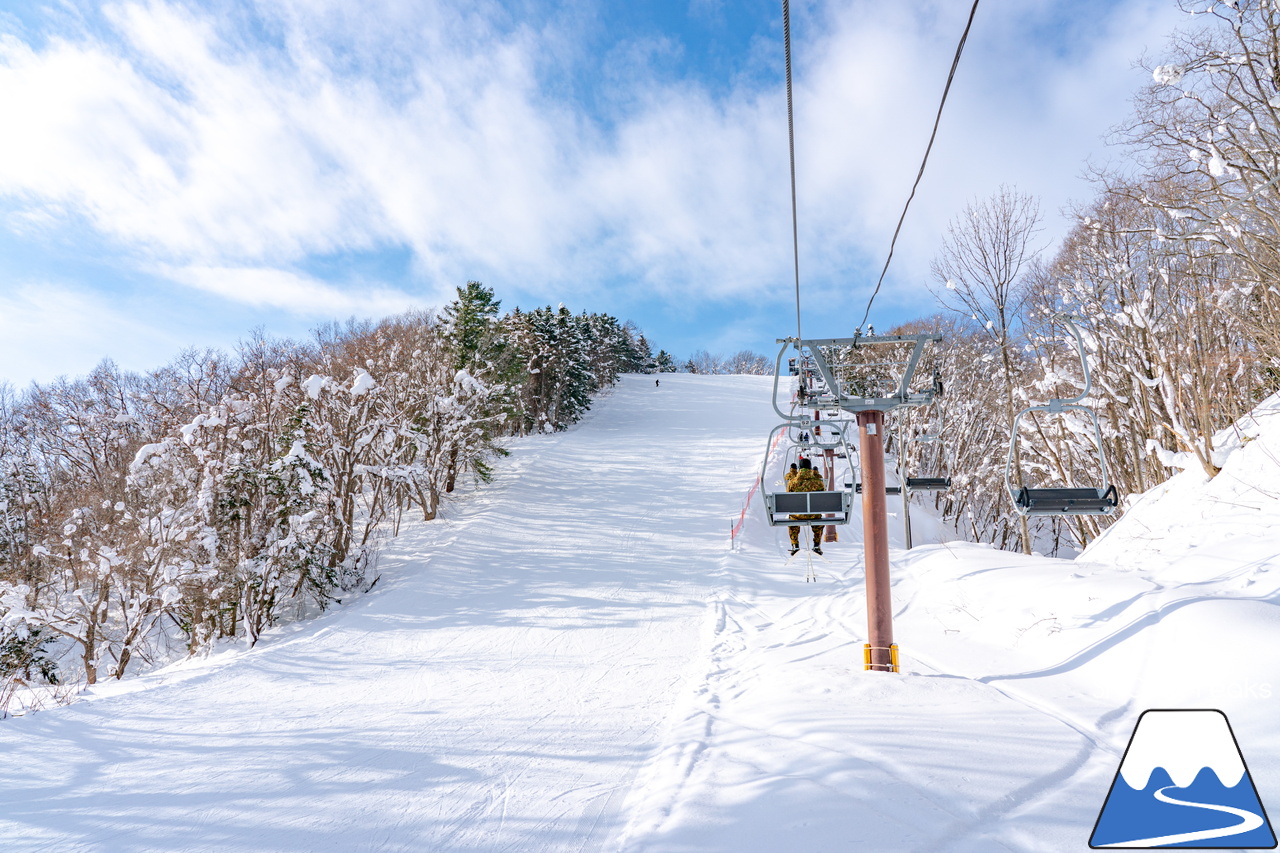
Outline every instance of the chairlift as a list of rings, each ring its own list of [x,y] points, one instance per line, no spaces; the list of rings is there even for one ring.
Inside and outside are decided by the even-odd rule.
[[[1082,367],[1085,383],[1084,389],[1078,396],[1068,399],[1052,399],[1045,405],[1028,407],[1017,414],[1014,420],[1005,474],[1006,486],[1017,513],[1024,516],[1087,515],[1108,515],[1113,513],[1118,505],[1118,490],[1109,481],[1099,420],[1092,408],[1080,404],[1091,392],[1091,379],[1081,334],[1071,315],[1059,314],[1055,318],[1063,321],[1074,339]],[[1098,457],[1102,486],[1095,488],[1089,487],[1030,488],[1025,486],[1015,489],[1013,478],[1014,459],[1020,440],[1020,420],[1031,412],[1043,412],[1056,415],[1069,411],[1085,412],[1092,426],[1092,434]]]
[[[946,444],[942,437],[944,431],[943,416],[939,408],[937,428],[933,433],[924,433],[915,435],[908,439],[906,443],[937,443],[942,449],[943,466],[947,476],[933,477],[905,477],[905,483],[909,492],[932,492],[945,491],[951,488],[952,482],[950,471],[949,459],[946,449]],[[902,457],[906,455],[906,444],[902,449]],[[935,387],[940,387],[940,382],[935,377]]]
[[[767,520],[770,526],[823,526],[849,523],[852,513],[852,494],[849,489],[806,492],[773,492],[762,488]],[[780,425],[772,430],[767,441],[765,459],[761,469],[760,480],[763,486],[774,440],[780,431],[784,431],[788,446],[783,458],[784,469],[803,458],[819,457],[829,450],[833,451],[833,458],[848,458],[849,450],[847,442],[848,425],[852,421],[832,420],[823,421],[800,418]],[[791,519],[790,515],[820,515],[812,519]],[[815,436],[814,425],[821,425],[824,429]]]

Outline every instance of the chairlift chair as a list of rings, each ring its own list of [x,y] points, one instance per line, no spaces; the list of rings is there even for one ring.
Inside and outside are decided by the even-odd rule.
[[[848,489],[810,492],[772,492],[762,488],[767,520],[770,526],[823,526],[849,523],[852,513],[852,494]],[[837,420],[813,421],[803,420],[781,424],[770,432],[760,476],[763,486],[773,442],[779,431],[785,430],[789,445],[783,459],[784,468],[803,454],[818,454],[830,449],[848,454],[846,422]],[[824,431],[815,442],[812,431],[814,423],[839,428]],[[810,519],[791,519],[790,515],[816,515],[821,517]],[[797,433],[806,433],[811,437],[809,442],[799,442]]]
[[[789,492],[765,493],[767,518],[770,526],[821,526],[847,524],[850,518],[852,505],[851,497],[848,491],[823,491],[819,492]],[[820,515],[816,518],[790,518],[791,515]]]
[[[943,448],[942,454],[947,475],[940,477],[906,477],[905,482],[909,492],[932,492],[945,491],[951,488],[952,482],[946,449],[946,444],[941,437],[944,431],[941,411],[939,411],[937,431],[930,433],[919,434],[908,439],[907,443],[913,442],[924,443],[936,443]],[[935,386],[941,386],[935,378]],[[907,447],[903,446],[904,455]]]
[[[1068,399],[1052,399],[1045,405],[1027,407],[1016,415],[1013,425],[1005,472],[1006,486],[1017,513],[1024,516],[1091,515],[1111,515],[1118,506],[1118,490],[1109,481],[1099,420],[1092,408],[1080,404],[1091,392],[1091,379],[1081,334],[1072,317],[1064,313],[1055,316],[1064,322],[1075,341],[1086,385],[1078,396]],[[1098,456],[1102,487],[1074,487],[1030,488],[1024,485],[1015,489],[1013,478],[1013,465],[1020,438],[1019,426],[1022,418],[1033,411],[1058,415],[1070,411],[1084,412],[1092,426],[1092,435]]]

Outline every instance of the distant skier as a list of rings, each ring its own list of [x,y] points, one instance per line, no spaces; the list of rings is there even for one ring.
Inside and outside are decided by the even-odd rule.
[[[659,379],[655,379],[655,387],[660,387],[660,381]]]
[[[825,491],[825,485],[809,459],[801,459],[795,475],[787,478],[788,492],[802,492]],[[790,554],[794,556],[799,550],[800,526],[788,526],[791,543]],[[813,550],[815,554],[822,554],[821,546],[822,534],[825,526],[812,526]],[[788,517],[792,520],[814,520],[820,518],[820,514],[793,514]]]

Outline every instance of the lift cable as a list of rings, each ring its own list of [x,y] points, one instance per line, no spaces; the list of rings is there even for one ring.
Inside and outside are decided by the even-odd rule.
[[[793,241],[797,334],[797,341],[803,340],[801,330],[800,285],[798,247],[795,158],[792,83],[791,37],[789,7],[789,0],[782,0],[783,12],[784,38],[786,70],[786,83],[790,170],[791,205],[793,232]]]
[[[866,323],[874,300],[878,294],[892,259],[897,240],[908,210],[923,176],[929,155],[936,138],[943,110],[968,36],[980,1],[974,0],[964,31],[959,41],[942,96],[927,147],[914,183],[894,232],[886,261],[862,319],[857,328],[860,332]],[[794,193],[794,175],[793,177],[793,195]]]

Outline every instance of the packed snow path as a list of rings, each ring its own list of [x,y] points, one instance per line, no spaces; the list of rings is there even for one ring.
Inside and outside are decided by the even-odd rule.
[[[860,656],[866,630],[858,517],[816,564],[819,583],[804,583],[805,565],[785,562],[786,531],[763,524],[757,497],[736,550],[728,550],[728,530],[754,477],[773,414],[768,405],[769,379],[664,375],[661,388],[631,376],[575,430],[519,442],[493,484],[456,502],[440,522],[408,524],[385,554],[374,592],[315,621],[272,632],[253,650],[229,650],[120,684],[103,685],[75,706],[0,723],[0,850],[274,853],[325,851],[588,851],[647,853],[818,851],[1083,851],[1134,723],[1146,707],[1217,707],[1228,713],[1264,805],[1280,804],[1280,499],[1257,484],[1280,481],[1280,429],[1246,445],[1211,484],[1181,474],[1077,562],[1028,557],[951,541],[924,512],[913,518],[918,549],[891,551],[895,623],[905,674],[863,673]]]
[[[728,541],[729,522],[750,482],[771,418],[760,377],[699,384],[690,377],[666,377],[660,389],[644,378],[629,378],[572,432],[520,441],[492,484],[455,504],[442,522],[407,524],[381,560],[382,578],[370,596],[317,620],[268,635],[254,650],[187,664],[137,682],[100,688],[96,700],[0,723],[0,850],[101,851],[559,851],[599,850],[618,827],[621,804],[637,771],[659,744],[668,713],[700,648],[702,624]]]

